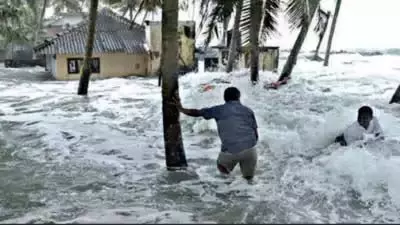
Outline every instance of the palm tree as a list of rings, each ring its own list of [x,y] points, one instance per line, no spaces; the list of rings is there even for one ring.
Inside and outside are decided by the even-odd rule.
[[[250,74],[252,83],[254,84],[258,82],[259,72],[259,37],[260,25],[262,17],[262,0],[251,0],[250,10],[251,20],[250,18],[251,23],[250,30]]]
[[[52,6],[54,10],[54,14],[56,15],[63,11],[72,12],[82,12],[82,3],[86,3],[86,1],[84,0],[50,0],[48,4],[48,6]]]
[[[179,117],[180,113],[175,105],[169,104],[175,99],[179,99],[178,73],[176,73],[178,66],[178,7],[179,5],[178,0],[169,0],[163,1],[162,8],[162,40],[161,63],[160,71],[163,78],[162,81],[162,107],[163,119],[164,141],[166,160],[166,165],[168,170],[183,169],[187,167],[187,163],[182,139],[181,128]]]
[[[231,60],[228,59],[228,65],[232,65],[237,51],[237,46],[231,46],[237,44],[240,37],[241,43],[245,46],[250,44],[250,32],[254,19],[250,11],[251,9],[251,0],[234,0],[230,1],[222,0],[202,0],[200,7],[200,14],[202,17],[200,24],[200,29],[202,29],[204,23],[208,20],[206,33],[207,35],[205,42],[205,47],[207,47],[211,39],[213,33],[218,33],[215,25],[217,21],[225,21],[225,19],[230,17],[233,12],[234,8],[236,8],[236,13],[239,12],[239,16],[237,13],[235,16],[234,30],[239,26],[239,31],[233,31],[229,53],[231,56]],[[276,18],[280,5],[280,0],[266,0],[264,5],[260,0],[255,1],[261,12],[259,16],[259,22],[254,26],[260,29],[263,36],[269,36],[277,30],[277,26]],[[258,30],[257,34],[259,34]],[[257,36],[258,41],[258,35]]]
[[[329,21],[330,15],[331,14],[330,11],[326,12],[325,12],[321,9],[319,9],[318,12],[318,22],[314,30],[318,35],[318,41],[316,49],[314,55],[313,60],[317,60],[319,61],[323,59],[319,57],[319,51],[321,44],[326,32]]]
[[[140,0],[140,3],[137,10],[136,14],[132,20],[131,21],[130,29],[131,27],[132,29],[136,19],[137,15],[143,11],[145,11],[145,14],[142,23],[143,23],[147,16],[148,11],[149,12],[154,13],[161,7],[162,3],[162,1],[160,0]]]
[[[91,73],[90,63],[92,56],[94,41],[95,31],[97,16],[97,11],[99,0],[91,0],[90,2],[89,17],[88,30],[88,34],[86,43],[86,47],[85,56],[83,62],[83,67],[81,71],[81,74],[78,89],[78,95],[87,95],[88,91],[89,81]]]
[[[279,81],[283,81],[285,78],[289,78],[297,60],[297,57],[308,32],[312,19],[319,5],[320,0],[290,0],[290,1],[286,10],[289,16],[289,21],[292,29],[301,28],[297,38],[280,75]]]
[[[138,0],[106,0],[105,3],[109,5],[113,8],[118,8],[122,16],[126,16],[127,13],[129,13],[129,20],[132,21],[133,19],[133,12],[137,6],[139,2]]]
[[[35,24],[36,15],[34,10],[32,10],[32,7],[35,3],[31,1],[21,0],[9,0],[0,2],[0,37],[4,40],[4,44],[7,44],[11,42],[28,42],[32,41],[35,30],[36,22]]]
[[[331,48],[332,43],[334,34],[337,21],[340,9],[341,4],[341,0],[337,0],[336,3],[334,15],[331,26],[331,28],[328,40],[327,48],[325,54],[324,66],[328,66],[329,62],[329,60]]]
[[[242,11],[243,4],[243,0],[239,0],[236,4],[235,9],[234,25],[232,30],[232,34],[229,48],[228,61],[227,60],[226,72],[228,73],[232,71],[234,63],[237,53],[238,42],[240,34],[240,32],[239,28]],[[239,47],[240,45],[242,43],[239,43]]]
[[[39,21],[37,23],[37,29],[35,33],[35,35],[34,44],[38,44],[39,36],[42,29],[43,22],[45,13],[48,6],[48,0],[43,0],[40,13]],[[35,1],[36,3],[39,1]]]

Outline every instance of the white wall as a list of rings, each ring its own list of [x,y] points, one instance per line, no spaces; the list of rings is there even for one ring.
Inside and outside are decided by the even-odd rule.
[[[50,54],[50,59],[51,73],[54,78],[56,77],[56,59],[53,59],[55,58],[51,55]]]

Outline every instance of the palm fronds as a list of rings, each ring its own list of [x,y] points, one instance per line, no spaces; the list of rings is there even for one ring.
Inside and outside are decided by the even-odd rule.
[[[264,0],[263,9],[262,8],[263,16],[263,21],[261,21],[261,37],[264,39],[273,35],[277,33],[277,18],[280,7],[280,0]],[[241,21],[240,26],[241,35],[242,39],[242,44],[245,46],[249,44],[250,36],[251,17],[250,8],[250,4],[251,0],[243,0],[243,8]]]
[[[320,1],[318,0],[289,0],[289,2],[287,6],[285,11],[288,18],[288,21],[290,25],[290,29],[293,30],[301,28],[304,22],[309,22],[309,18],[313,18],[313,15],[308,15],[313,11],[309,9],[314,9],[318,6]]]
[[[204,34],[207,34],[204,45],[207,47],[214,33],[218,39],[218,32],[219,34],[218,28],[216,25],[217,22],[222,22],[229,19],[231,15],[238,0],[224,1],[226,0],[202,0],[200,9],[202,9],[200,13],[202,15],[202,19],[200,23],[200,29],[201,31],[205,22],[206,24],[206,31],[204,31]]]

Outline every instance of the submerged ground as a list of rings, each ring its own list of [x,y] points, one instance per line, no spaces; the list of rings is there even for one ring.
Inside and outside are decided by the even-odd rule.
[[[183,138],[190,169],[188,173],[170,173],[165,170],[162,131],[160,90],[155,79],[138,78],[99,80],[91,83],[89,97],[75,96],[78,85],[76,81],[53,81],[37,72],[43,68],[25,69],[0,69],[0,222],[34,223],[53,222],[63,223],[106,222],[139,223],[200,222],[229,223],[233,222],[254,223],[325,222],[400,223],[400,217],[400,118],[400,106],[387,104],[400,81],[400,56],[373,56],[365,57],[355,54],[342,54],[332,56],[332,65],[328,68],[300,57],[291,82],[277,91],[262,89],[262,82],[276,80],[277,74],[262,73],[260,85],[251,87],[246,70],[229,75],[222,73],[188,74],[180,79],[182,102],[189,107],[199,107],[222,103],[223,89],[230,85],[238,86],[242,92],[242,102],[254,109],[259,125],[259,166],[255,184],[250,186],[243,181],[237,167],[230,178],[219,177],[215,167],[215,160],[220,147],[215,122],[182,116]],[[387,137],[384,142],[364,148],[353,146],[342,148],[330,144],[344,127],[355,120],[357,108],[364,104],[372,106],[383,127]],[[215,89],[203,93],[203,83],[214,83]],[[216,77],[232,83],[217,82]]]

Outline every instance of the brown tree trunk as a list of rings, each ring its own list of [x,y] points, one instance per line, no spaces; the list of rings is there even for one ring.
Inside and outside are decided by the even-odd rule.
[[[132,29],[135,23],[135,21],[137,17],[142,10],[144,5],[144,0],[142,0],[139,6],[139,8],[134,17],[131,21],[130,28],[131,29]]]
[[[143,17],[141,25],[143,26],[148,14],[148,11],[146,11],[144,17]]]
[[[129,6],[129,18],[131,22],[133,18],[133,10],[132,6]]]
[[[327,25],[328,26],[331,13],[328,10],[327,15],[327,20],[325,24],[324,23],[323,31],[321,32],[319,40],[315,51],[314,58],[316,60],[320,59],[319,58],[319,50],[324,37],[327,29]]]
[[[310,15],[303,23],[300,31],[292,49],[284,66],[278,81],[281,81],[290,76],[296,63],[298,55],[300,51],[306,37],[313,17],[318,7],[319,3],[319,1],[320,0],[316,0],[318,3],[312,4],[310,4]]]
[[[250,70],[251,80],[253,84],[257,83],[258,82],[259,74],[259,33],[262,15],[262,4],[263,4],[262,0],[251,0],[250,12],[251,16],[250,37]]]
[[[237,52],[237,46],[240,34],[239,28],[241,16],[242,8],[243,4],[243,0],[241,0],[237,2],[236,8],[236,12],[234,20],[234,26],[232,31],[232,35],[230,43],[227,66],[226,67],[226,72],[228,73],[232,71],[233,70],[233,66],[236,58]]]
[[[83,62],[83,67],[81,71],[81,74],[78,89],[78,95],[87,95],[90,77],[91,74],[90,63],[92,56],[94,42],[95,34],[96,21],[97,17],[97,12],[98,4],[99,0],[91,0],[90,5],[88,29],[88,34],[86,44],[85,56]]]
[[[331,26],[331,28],[328,40],[327,48],[325,53],[324,66],[328,66],[329,62],[329,60],[331,48],[332,43],[334,34],[337,21],[337,20],[339,13],[341,4],[341,0],[337,0],[335,8],[335,10]]]
[[[43,21],[47,6],[48,2],[48,0],[43,0],[43,4],[41,10],[39,20],[37,25],[37,29],[35,33],[35,37],[34,42],[35,45],[39,43],[38,42],[41,30],[42,30]]]
[[[166,161],[167,170],[185,169],[187,166],[186,156],[185,155],[179,118],[180,114],[176,106],[172,104],[174,98],[179,99],[178,72],[177,74],[178,66],[178,14],[179,0],[169,0],[162,3],[162,42],[161,61],[162,89],[162,107],[163,119],[164,141]]]

